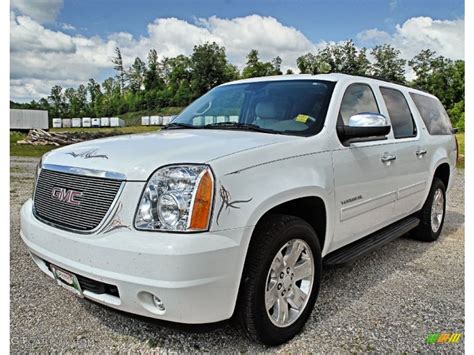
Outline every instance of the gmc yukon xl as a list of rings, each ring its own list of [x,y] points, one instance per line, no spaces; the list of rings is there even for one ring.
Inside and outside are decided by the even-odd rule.
[[[286,341],[303,329],[317,299],[323,267],[349,263],[371,250],[409,232],[413,238],[427,242],[437,241],[443,226],[447,191],[452,183],[457,155],[457,145],[447,113],[437,98],[425,92],[376,79],[338,74],[321,75],[291,75],[241,80],[220,85],[192,103],[167,127],[154,133],[120,136],[65,146],[44,155],[37,168],[34,195],[21,209],[21,236],[38,267],[60,285],[77,295],[123,311],[169,321],[195,324],[221,321],[235,316],[251,338],[273,346]]]

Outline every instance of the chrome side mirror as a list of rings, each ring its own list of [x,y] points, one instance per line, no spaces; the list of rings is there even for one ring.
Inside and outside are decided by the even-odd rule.
[[[350,117],[347,125],[338,126],[338,134],[345,145],[349,145],[350,143],[363,142],[378,140],[384,140],[390,131],[391,127],[385,116],[379,113],[364,112],[356,114]]]
[[[390,126],[385,116],[381,114],[377,113],[359,113],[350,117],[348,124],[349,127],[383,127]]]

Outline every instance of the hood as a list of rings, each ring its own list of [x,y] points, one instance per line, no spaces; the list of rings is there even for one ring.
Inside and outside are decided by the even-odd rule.
[[[218,130],[181,129],[177,130],[167,130],[144,134],[126,135],[94,140],[62,147],[49,153],[43,158],[43,163],[114,172],[125,174],[128,180],[147,180],[152,172],[163,165],[185,163],[204,163],[240,152],[282,142],[294,140],[299,137],[263,133],[231,130]]]

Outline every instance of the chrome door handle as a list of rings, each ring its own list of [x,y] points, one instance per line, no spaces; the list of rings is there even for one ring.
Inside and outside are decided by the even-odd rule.
[[[416,151],[416,155],[419,157],[421,157],[427,154],[427,151],[423,149],[419,149],[421,150]]]
[[[396,160],[396,156],[394,155],[384,155],[383,157],[382,155],[381,161],[385,163],[388,162]]]

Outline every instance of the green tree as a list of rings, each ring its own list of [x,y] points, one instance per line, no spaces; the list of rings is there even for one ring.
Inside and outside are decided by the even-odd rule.
[[[100,84],[95,81],[95,80],[91,78],[88,82],[87,86],[87,90],[89,95],[90,102],[89,100],[89,106],[88,115],[95,116],[99,116],[100,114],[100,107],[102,99],[103,94],[102,93]]]
[[[64,95],[66,102],[67,107],[67,111],[64,115],[68,117],[77,116],[79,115],[78,103],[76,95],[76,91],[72,88],[67,88],[64,93]]]
[[[374,47],[371,51],[371,55],[375,58],[374,62],[371,66],[371,75],[387,80],[403,84],[406,82],[405,75],[405,68],[406,60],[401,58],[400,57],[400,51],[388,44],[385,44]]]
[[[216,86],[230,80],[229,76],[228,64],[225,52],[225,48],[219,46],[216,42],[209,43],[209,42],[202,45],[195,46],[191,57],[192,67],[192,87],[195,95],[199,96]]]
[[[160,71],[157,50],[153,49],[149,51],[147,58],[148,62],[144,80],[145,90],[152,90],[161,88],[163,83],[160,75]]]
[[[247,56],[247,61],[242,73],[242,77],[247,78],[256,77],[260,77],[274,75],[281,75],[281,65],[282,61],[280,57],[278,56],[273,59],[272,62],[264,62],[260,61],[258,50],[252,49]]]
[[[114,63],[114,68],[117,72],[117,78],[119,83],[120,91],[123,92],[125,88],[126,82],[126,73],[124,68],[123,63],[121,52],[119,47],[115,47],[114,54],[115,52],[115,56],[112,60],[113,65]]]
[[[453,61],[442,56],[437,56],[435,52],[428,49],[424,49],[408,62],[408,63],[415,73],[416,77],[411,83],[412,86],[422,89],[431,93],[439,98],[448,112],[454,126],[464,130],[465,84],[465,64],[463,60],[459,60]]]
[[[49,94],[48,98],[51,103],[51,116],[56,117],[62,117],[66,110],[66,105],[64,99],[62,86],[56,85],[51,88],[50,96]]]
[[[306,74],[318,74],[334,72],[356,75],[364,75],[368,74],[370,63],[367,58],[366,49],[364,48],[358,49],[351,40],[339,44],[331,44],[319,50],[316,54],[308,53],[297,58],[297,65],[301,73]]]
[[[76,98],[78,110],[78,115],[83,116],[87,114],[88,105],[87,100],[87,89],[85,85],[81,84],[77,87],[76,94]]]
[[[146,66],[144,62],[138,57],[136,57],[132,66],[128,69],[127,74],[129,85],[130,90],[134,93],[140,92],[144,86],[145,80]]]
[[[444,106],[448,108],[452,107],[458,102],[464,99],[465,83],[464,85],[465,77],[464,61],[461,60],[453,61],[442,56],[436,56],[436,52],[429,50],[423,50],[414,57],[408,63],[415,73],[416,77],[411,84],[419,88],[427,91],[440,98]]]

